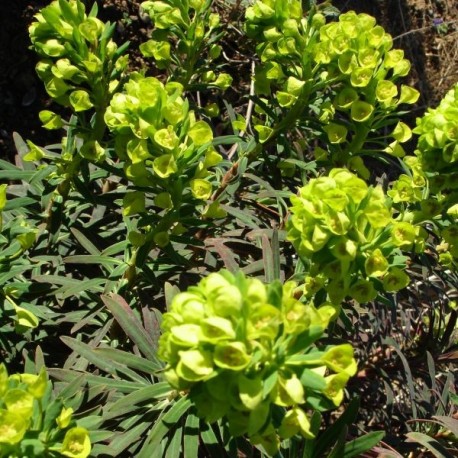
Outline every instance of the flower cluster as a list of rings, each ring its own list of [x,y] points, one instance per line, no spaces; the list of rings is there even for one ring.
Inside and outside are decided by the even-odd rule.
[[[9,457],[16,456],[31,457],[55,456],[59,455],[74,458],[86,458],[90,454],[91,444],[88,432],[85,428],[77,426],[72,418],[73,408],[63,408],[59,401],[51,399],[51,386],[44,368],[36,375],[28,373],[9,375],[4,364],[0,364],[0,457]]]
[[[295,0],[287,2],[279,0],[257,0],[253,5],[247,8],[245,14],[246,20],[245,29],[248,36],[262,42],[258,45],[257,50],[263,61],[271,60],[294,55],[298,55],[301,43],[303,45],[303,39],[299,30],[305,25],[301,0]]]
[[[212,181],[213,175],[208,169],[220,163],[222,156],[212,147],[213,133],[211,127],[204,121],[196,119],[194,112],[189,110],[189,103],[183,96],[183,86],[176,82],[162,83],[154,77],[146,77],[133,73],[121,92],[114,95],[105,114],[105,121],[110,130],[115,133],[115,152],[123,160],[126,177],[137,187],[153,187],[158,191],[153,202],[156,206],[169,212],[177,211],[187,202],[199,203],[208,199],[212,193]],[[131,215],[138,213],[145,213],[145,192],[138,190],[129,193],[123,198],[124,214]],[[157,240],[159,246],[168,243],[167,227],[163,227]],[[223,211],[213,206],[211,210],[217,216]]]
[[[264,285],[260,280],[247,278],[241,273],[233,275],[226,271],[211,274],[194,287],[174,297],[169,312],[164,315],[158,355],[168,364],[164,375],[170,384],[179,390],[188,391],[199,415],[210,423],[224,417],[233,436],[248,435],[253,444],[261,444],[271,455],[277,451],[281,440],[299,434],[307,438],[313,437],[305,409],[310,408],[322,409],[338,406],[343,400],[344,388],[348,380],[356,371],[356,363],[353,357],[353,348],[347,344],[332,346],[319,350],[314,344],[323,334],[330,320],[335,317],[336,309],[329,303],[317,309],[311,304],[303,304],[294,298],[295,283]]]
[[[173,80],[182,83],[187,90],[189,85],[198,83],[225,90],[231,85],[232,79],[229,74],[223,73],[216,74],[211,68],[215,66],[214,62],[220,55],[223,49],[217,42],[221,35],[219,31],[220,17],[217,13],[212,13],[210,8],[211,2],[200,0],[194,0],[187,2],[172,0],[148,1],[141,3],[142,10],[149,15],[155,27],[150,40],[140,45],[140,49],[144,56],[154,58],[157,68],[167,68],[173,75]]]
[[[320,119],[327,124],[326,130],[330,144],[340,144],[351,141],[353,152],[360,149],[367,133],[364,128],[379,128],[387,116],[394,112],[398,105],[415,103],[420,95],[417,90],[402,84],[400,90],[396,83],[399,78],[408,74],[410,70],[410,62],[404,58],[404,52],[399,49],[392,49],[393,42],[391,36],[384,31],[383,27],[377,25],[374,18],[366,14],[359,14],[352,11],[339,16],[339,21],[323,25],[320,29],[320,41],[315,44],[312,52],[314,61],[322,68],[319,78],[335,81],[335,92],[331,105],[321,112]],[[405,154],[401,144],[411,138],[411,132],[406,124],[399,122],[391,133],[394,140],[384,151],[400,158]]]
[[[59,103],[67,106],[71,105],[75,112],[80,112],[95,108],[105,108],[109,92],[113,92],[119,84],[118,78],[127,66],[127,58],[121,57],[122,51],[111,38],[114,28],[109,23],[105,24],[96,17],[97,11],[96,3],[88,16],[81,0],[61,0],[54,1],[35,16],[36,20],[29,27],[30,38],[35,50],[42,58],[37,65],[36,69],[39,76],[43,81],[48,94]],[[62,127],[61,118],[49,111],[44,111],[40,115],[45,127],[51,129]],[[105,75],[110,75],[108,82]]]
[[[436,109],[429,108],[423,117],[417,119],[417,125],[413,132],[419,136],[415,153],[419,159],[423,170],[429,175],[432,192],[444,191],[457,193],[451,204],[458,203],[458,82],[444,97]]]
[[[361,303],[374,300],[379,291],[397,291],[408,285],[410,279],[404,271],[405,262],[399,261],[402,250],[420,249],[424,244],[425,231],[409,222],[393,218],[391,206],[380,186],[370,187],[361,179],[345,169],[332,169],[328,176],[313,179],[305,186],[300,189],[298,195],[291,197],[292,206],[290,210],[292,214],[288,222],[288,237],[292,242],[302,259],[310,266],[305,286],[307,295],[312,295],[324,288],[333,304],[338,305],[347,295]]]
[[[405,84],[398,87],[397,80],[409,73],[410,65],[402,50],[391,49],[393,44],[391,36],[375,23],[375,18],[365,14],[357,14],[353,11],[340,15],[338,21],[327,23],[324,14],[314,13],[303,19],[301,1],[285,2],[277,0],[258,0],[246,11],[246,32],[260,42],[256,48],[264,65],[257,69],[255,78],[257,93],[269,95],[274,91],[279,108],[292,108],[299,120],[303,116],[304,106],[311,106],[321,126],[328,150],[317,149],[317,159],[324,160],[330,154],[334,163],[350,165],[353,156],[364,149],[364,145],[371,133],[393,124],[388,117],[395,115],[399,105],[416,103],[419,92]],[[402,144],[411,138],[412,132],[406,124],[398,122],[390,134],[393,140],[385,149],[386,153],[399,157],[405,154]],[[256,129],[262,142],[267,140],[273,131],[271,126],[259,124]],[[353,168],[362,175],[367,174],[361,163],[353,158]],[[272,90],[273,85],[280,86],[278,91]],[[304,97],[318,97],[306,101]]]

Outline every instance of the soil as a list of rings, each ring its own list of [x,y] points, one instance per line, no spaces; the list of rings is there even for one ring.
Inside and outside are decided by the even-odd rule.
[[[435,106],[450,87],[458,81],[458,3],[454,0],[374,0],[368,3],[357,0],[336,0],[332,3],[342,11],[355,10],[373,15],[395,39],[395,46],[403,49],[413,65],[409,83],[418,88],[422,95],[411,117],[420,116],[428,106]],[[30,50],[27,28],[32,21],[34,13],[50,2],[45,0],[11,0],[0,2],[0,158],[11,159],[16,155],[12,134],[17,131],[22,137],[42,146],[60,141],[59,133],[42,129],[38,116],[39,111],[53,106],[35,73],[36,55]],[[140,0],[98,0],[100,19],[117,23],[116,38],[118,42],[130,41],[131,65],[135,69],[144,65],[137,46],[147,38],[150,25],[139,13]],[[226,0],[217,0],[216,5]]]

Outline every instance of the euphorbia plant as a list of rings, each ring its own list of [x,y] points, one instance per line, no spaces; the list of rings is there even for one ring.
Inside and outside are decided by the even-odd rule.
[[[168,363],[164,375],[171,385],[180,391],[189,392],[190,399],[195,403],[198,415],[210,423],[223,418],[233,436],[247,435],[252,443],[262,445],[269,455],[275,455],[282,440],[298,434],[309,439],[313,438],[307,411],[311,409],[324,410],[337,407],[342,403],[346,382],[356,371],[356,362],[353,357],[353,350],[350,344],[317,346],[329,323],[336,315],[336,309],[328,303],[316,308],[310,303],[303,304],[294,298],[295,283],[264,285],[260,280],[247,278],[241,273],[234,275],[223,271],[211,274],[194,287],[175,296],[169,312],[164,315],[162,327],[164,332],[159,341],[159,356]]]
[[[36,67],[37,72],[51,98],[60,104],[72,108],[74,116],[68,124],[71,128],[71,134],[64,138],[62,144],[62,154],[57,158],[29,142],[31,151],[26,159],[31,160],[47,159],[56,162],[58,190],[64,197],[68,194],[73,178],[78,175],[84,158],[90,161],[102,161],[106,157],[102,141],[106,128],[104,116],[112,95],[119,89],[123,73],[127,66],[127,56],[123,55],[127,45],[119,46],[111,39],[116,25],[102,22],[96,17],[98,9],[96,2],[88,15],[85,11],[85,5],[79,0],[55,0],[35,16],[36,21],[29,26],[29,33],[34,48],[41,58]],[[48,110],[39,113],[45,129],[59,129],[66,124],[60,116]]]
[[[246,13],[246,33],[258,40],[257,50],[262,62],[255,75],[257,95],[270,97],[259,106],[260,118],[255,120],[255,128],[258,132],[260,142],[264,143],[287,131],[292,131],[296,125],[323,140],[323,144],[315,149],[315,156],[317,160],[332,164],[349,166],[367,179],[368,173],[358,155],[365,154],[379,154],[383,151],[398,157],[405,154],[400,144],[410,139],[411,132],[407,125],[399,121],[399,105],[415,103],[419,95],[418,91],[406,85],[397,86],[399,78],[408,74],[411,65],[405,58],[402,50],[392,49],[392,39],[381,26],[376,26],[374,18],[368,15],[349,12],[339,16],[338,21],[326,23],[326,17],[314,7],[303,17],[301,1],[288,2],[259,0]],[[377,137],[379,131],[387,126],[394,126],[391,131],[392,142],[387,146],[383,143],[388,136]],[[264,109],[268,99],[269,110]]]
[[[78,338],[61,338],[74,351],[63,368],[51,372],[67,388],[83,392],[92,405],[103,391],[106,395],[90,417],[69,425],[70,410],[49,408],[59,428],[35,446],[39,451],[58,438],[48,452],[81,457],[88,453],[87,426],[105,424],[111,431],[98,430],[93,455],[110,453],[150,458],[155,453],[170,457],[205,454],[208,444],[217,444],[233,457],[251,442],[270,455],[322,457],[331,447],[333,456],[350,456],[378,442],[380,434],[359,446],[345,448],[347,425],[356,422],[355,401],[350,402],[351,413],[320,434],[321,412],[341,406],[348,380],[357,372],[352,345],[335,340],[344,317],[339,308],[348,297],[362,304],[405,287],[409,282],[406,266],[409,256],[424,249],[423,210],[436,223],[437,205],[455,197],[449,186],[432,198],[425,189],[432,170],[426,171],[420,154],[403,159],[407,172],[386,191],[381,185],[372,186],[360,155],[373,154],[396,163],[412,131],[400,121],[401,105],[415,102],[418,92],[399,83],[410,67],[401,50],[392,50],[392,38],[369,16],[350,12],[331,21],[327,4],[310,3],[308,12],[298,0],[256,0],[246,11],[245,32],[257,42],[258,59],[245,122],[241,122],[240,106],[230,107],[212,126],[201,105],[199,90],[228,87],[231,78],[217,73],[219,21],[210,1],[147,1],[142,6],[153,22],[151,40],[141,45],[142,52],[155,60],[154,78],[146,67],[126,76],[127,59],[110,38],[114,28],[96,19],[96,6],[87,15],[81,0],[58,0],[43,9],[30,29],[33,45],[42,58],[37,69],[51,97],[74,112],[68,123],[52,112],[41,112],[46,128],[66,128],[61,153],[31,144],[26,159],[40,162],[25,172],[9,167],[25,184],[10,193],[19,195],[15,208],[24,203],[37,224],[10,224],[17,214],[6,214],[1,241],[7,253],[21,245],[20,257],[32,248],[30,279],[44,287],[1,288],[10,305],[28,294],[46,330],[50,322],[70,324]],[[433,122],[433,142],[446,139],[445,158],[452,159],[453,130]],[[223,162],[225,142],[250,155],[233,163]],[[443,232],[443,249],[456,249],[456,232],[451,224]],[[230,121],[246,133],[239,136],[215,137]],[[167,305],[158,349],[160,312],[152,306]],[[193,283],[192,275],[204,279],[180,294],[175,285]],[[8,447],[27,447],[13,432]],[[223,224],[208,224],[206,218],[229,216]],[[288,281],[293,271],[305,286]],[[241,274],[265,274],[265,282]],[[289,209],[285,200],[300,188]],[[452,205],[445,223],[457,215]],[[292,242],[299,256],[298,261],[285,238]],[[4,256],[1,274],[11,266]],[[421,132],[430,147],[431,133]],[[219,270],[223,263],[235,274]],[[0,207],[5,202],[0,187]]]
[[[409,276],[404,272],[405,262],[399,262],[401,251],[421,250],[424,243],[425,233],[420,227],[402,219],[403,215],[395,217],[389,201],[380,186],[370,187],[360,178],[345,169],[332,169],[329,175],[310,180],[308,184],[300,189],[297,196],[292,196],[291,218],[288,223],[288,236],[306,265],[307,273],[305,284],[305,293],[310,297],[324,289],[332,303],[339,305],[347,295],[361,303],[375,299],[379,291],[398,291],[409,284]]]
[[[436,234],[442,238],[441,242],[437,247],[441,262],[445,265],[451,267],[458,257],[458,231],[457,227],[458,211],[458,189],[456,183],[458,175],[458,131],[457,127],[458,91],[458,84],[449,90],[437,108],[429,108],[425,114],[416,120],[417,126],[412,131],[419,136],[414,156],[408,156],[403,159],[409,174],[403,174],[393,185],[393,189],[388,192],[395,203],[407,205],[414,209],[413,216],[417,223],[434,224]]]
[[[114,96],[105,115],[105,120],[109,128],[115,135],[115,151],[124,164],[124,170],[127,178],[135,185],[137,190],[126,194],[124,201],[124,215],[144,214],[150,227],[147,231],[159,245],[167,245],[169,232],[176,227],[181,231],[180,209],[187,204],[198,205],[205,202],[212,194],[214,175],[208,170],[221,162],[222,156],[212,147],[213,133],[211,127],[205,121],[197,120],[193,110],[189,110],[189,102],[183,96],[183,86],[176,82],[170,82],[165,85],[155,78],[133,73],[122,91]],[[145,206],[145,194],[151,194],[155,206],[162,210],[164,214],[158,223],[148,220],[148,212]]]
[[[7,203],[7,185],[3,183],[0,187],[0,272],[7,272],[12,270],[15,263],[22,263],[21,260],[27,250],[32,247],[36,240],[37,230],[29,225],[27,220],[12,218],[10,215],[4,220],[2,212]],[[29,329],[37,326],[39,321],[35,314],[30,310],[23,306],[18,305],[17,302],[21,295],[20,289],[6,282],[0,285],[0,295],[2,304],[1,309],[3,309],[1,315],[3,321],[7,321],[8,315],[13,315],[14,328],[16,332],[23,333]],[[17,275],[23,269],[19,268]]]
[[[226,73],[215,73],[215,62],[222,52],[222,47],[217,43],[222,34],[220,30],[220,15],[211,11],[212,0],[194,0],[188,1],[166,0],[164,1],[147,1],[142,3],[141,7],[150,17],[154,26],[152,38],[141,45],[140,49],[144,56],[153,58],[157,67],[166,69],[171,80],[178,82],[186,89],[209,87],[226,89],[231,85],[232,77]]]

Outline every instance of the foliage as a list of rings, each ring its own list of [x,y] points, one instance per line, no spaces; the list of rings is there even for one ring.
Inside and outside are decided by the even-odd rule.
[[[224,1],[144,1],[141,11],[151,19],[151,39],[139,46],[144,56],[152,61],[136,71],[129,70],[128,44],[115,44],[115,25],[99,21],[96,3],[87,14],[82,0],[54,0],[37,14],[29,29],[33,48],[41,58],[36,69],[57,109],[41,111],[42,127],[62,133],[62,143],[42,147],[15,137],[18,152],[16,165],[0,160],[0,278],[1,306],[0,351],[5,363],[0,366],[0,439],[3,456],[160,456],[347,457],[426,450],[446,456],[456,450],[456,427],[452,415],[457,401],[450,364],[456,361],[457,327],[456,293],[457,221],[455,175],[457,85],[436,109],[430,108],[412,131],[403,117],[405,107],[418,101],[418,90],[401,83],[411,67],[388,33],[366,14],[340,13],[327,3],[260,0],[241,6],[237,21]],[[239,73],[226,63],[228,44],[223,32],[243,34],[241,49],[252,68]],[[406,142],[416,142],[411,155]]]

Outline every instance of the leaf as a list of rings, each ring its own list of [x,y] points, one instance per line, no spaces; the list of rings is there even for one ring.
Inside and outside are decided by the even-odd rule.
[[[189,413],[186,419],[183,441],[184,454],[184,458],[193,458],[198,456],[199,442],[199,427],[200,421],[198,417],[193,413]]]
[[[134,426],[129,428],[126,432],[122,434],[116,435],[112,441],[110,442],[109,449],[113,454],[110,456],[122,456],[122,452],[123,452],[133,443],[140,440],[144,435],[147,430],[151,428],[151,421],[144,421]]]
[[[111,378],[84,373],[85,381],[89,385],[94,387],[99,386],[119,391],[123,393],[130,393],[138,390],[144,388],[144,383],[134,382],[123,380],[116,380]],[[68,383],[75,379],[76,376],[81,373],[73,370],[49,368],[48,373],[55,379]]]
[[[415,390],[411,370],[408,362],[395,340],[390,337],[384,338],[384,343],[393,347],[397,353],[401,360],[405,371],[405,375],[410,396],[413,418],[417,418],[417,409],[415,401]]]
[[[385,435],[385,431],[375,431],[357,438],[346,444],[344,451],[343,458],[348,458],[359,457],[362,453],[370,450],[382,440]]]
[[[20,169],[15,170],[11,169],[12,170],[0,170],[0,179],[5,180],[22,180],[28,182],[34,176],[35,172],[36,171],[24,170],[18,170]]]
[[[208,456],[215,457],[224,457],[225,453],[224,449],[216,436],[211,424],[206,424],[204,428],[200,430],[203,445],[205,446],[208,451]]]
[[[75,237],[81,245],[90,255],[99,256],[100,254],[100,250],[81,232],[78,229],[74,228],[70,228],[70,230]]]
[[[135,315],[130,307],[121,296],[115,295],[111,296],[102,296],[102,300],[106,306],[111,312],[119,324],[126,334],[146,357],[153,361],[157,364],[161,364],[156,355],[157,343],[153,341],[149,335],[147,334],[140,321]]]
[[[175,429],[172,439],[171,439],[165,452],[167,457],[168,458],[180,458],[181,446],[182,439],[183,427],[180,426]]]
[[[131,370],[115,362],[96,354],[93,348],[88,345],[67,336],[61,336],[60,338],[64,343],[81,356],[94,365],[108,373],[114,375],[121,373],[128,377],[141,383],[145,381],[143,378]]]
[[[33,198],[27,197],[19,197],[7,201],[2,211],[6,211],[18,209],[22,209],[25,207],[36,204],[37,200]]]
[[[23,160],[24,156],[29,152],[29,148],[24,140],[20,135],[19,133],[15,132],[13,132],[13,140],[19,157],[20,163],[19,165],[25,170],[35,170],[35,168],[34,164],[27,162]]]
[[[313,453],[313,458],[320,458],[325,456],[325,452],[335,441],[339,436],[346,425],[350,425],[354,423],[359,409],[359,398],[353,398],[348,406],[342,415],[316,439],[316,444]]]
[[[111,405],[107,407],[104,417],[108,419],[124,414],[127,409],[147,401],[152,402],[157,399],[165,398],[173,392],[173,388],[166,382],[160,382],[140,389],[123,397]]]
[[[248,215],[247,212],[232,207],[227,205],[221,205],[221,208],[244,224],[252,229],[259,229],[263,224],[260,219],[252,215]]]
[[[164,287],[166,303],[167,310],[169,310],[173,299],[180,291],[178,287],[166,281]]]
[[[453,458],[454,455],[448,452],[446,448],[433,438],[422,433],[416,432],[410,432],[406,434],[407,438],[406,442],[415,442],[420,444],[428,449],[435,457],[440,458]]]
[[[186,397],[182,397],[170,407],[170,409],[158,419],[149,434],[147,439],[139,453],[137,454],[137,458],[151,458],[156,450],[160,445],[162,440],[170,430],[172,426],[176,424],[182,416],[189,408],[191,405],[191,401]]]
[[[264,233],[261,239],[262,243],[263,261],[264,265],[265,277],[265,282],[270,283],[275,280],[274,259],[274,254],[268,238]]]
[[[238,271],[239,267],[237,262],[232,251],[225,244],[221,239],[207,239],[205,243],[213,246],[220,257],[223,260],[225,268],[229,271],[233,273]]]
[[[444,416],[433,416],[432,418],[436,420],[440,423],[455,436],[458,438],[458,419],[452,418],[454,417]]]
[[[93,279],[79,282],[72,286],[65,285],[53,292],[56,296],[60,296],[60,298],[65,299],[80,294],[84,291],[86,293],[90,291],[100,292],[100,294],[104,290],[103,286],[106,285],[107,281],[105,278],[95,278]]]
[[[343,456],[345,445],[345,440],[348,430],[348,426],[344,425],[339,434],[337,438],[336,444],[327,457],[328,458],[340,458]]]
[[[157,364],[139,356],[118,349],[110,348],[97,348],[93,351],[102,355],[127,367],[152,375],[163,368],[163,364]]]
[[[120,265],[124,264],[124,261],[106,256],[92,255],[71,255],[73,256],[68,256],[63,259],[64,263],[85,264],[99,264],[103,265],[107,264],[109,265],[111,264]]]

